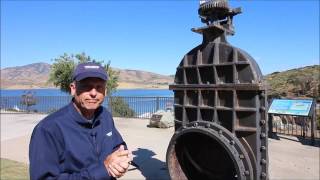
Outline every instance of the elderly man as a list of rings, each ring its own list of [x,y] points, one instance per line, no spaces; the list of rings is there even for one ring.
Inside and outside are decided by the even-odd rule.
[[[32,135],[29,149],[30,169],[30,177],[32,180],[39,179],[113,179],[121,177],[127,170],[132,159],[132,152],[126,149],[126,145],[121,136],[115,127],[112,117],[108,111],[101,105],[104,100],[106,89],[107,75],[104,68],[97,64],[92,62],[79,64],[73,72],[73,81],[70,86],[71,94],[73,97],[72,101],[66,106],[42,120],[34,129]]]

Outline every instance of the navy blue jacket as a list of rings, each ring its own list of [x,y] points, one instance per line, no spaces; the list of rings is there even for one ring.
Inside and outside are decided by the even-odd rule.
[[[93,123],[91,123],[83,117],[80,114],[75,108],[72,102],[71,103],[54,113],[48,116],[37,124],[33,131],[29,148],[30,172],[30,176],[31,180],[46,179],[114,179],[108,175],[108,173],[103,163],[106,157],[118,148],[121,144],[125,144],[121,136],[115,127],[111,114],[103,107],[99,107],[95,115]]]

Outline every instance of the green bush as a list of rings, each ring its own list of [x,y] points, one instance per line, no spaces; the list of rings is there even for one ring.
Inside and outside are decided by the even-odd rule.
[[[110,97],[110,100],[111,104],[109,104],[112,108],[112,115],[115,117],[134,117],[135,113],[124,100],[120,97]]]

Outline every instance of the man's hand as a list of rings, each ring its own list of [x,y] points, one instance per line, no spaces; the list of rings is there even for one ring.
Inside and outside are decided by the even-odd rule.
[[[133,160],[132,152],[128,150],[125,150],[123,145],[121,145],[118,150],[115,151],[111,154],[104,160],[104,164],[109,174],[110,175],[116,178],[118,178],[124,175],[124,174],[127,170],[129,166],[131,161]]]

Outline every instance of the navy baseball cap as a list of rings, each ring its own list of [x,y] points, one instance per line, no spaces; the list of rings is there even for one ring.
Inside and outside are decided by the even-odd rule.
[[[72,79],[76,81],[80,81],[86,78],[93,77],[99,78],[105,80],[105,82],[108,78],[107,74],[104,67],[103,67],[99,64],[92,62],[87,62],[89,63],[84,63],[78,64],[73,73],[72,78]]]

